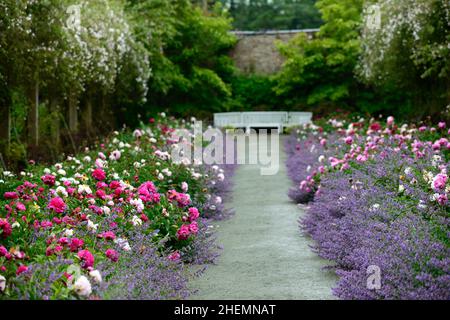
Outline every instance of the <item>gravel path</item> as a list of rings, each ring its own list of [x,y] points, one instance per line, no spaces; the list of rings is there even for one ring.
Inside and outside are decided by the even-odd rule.
[[[280,158],[280,168],[277,175],[261,176],[258,165],[240,165],[235,174],[233,198],[229,205],[236,210],[236,215],[230,219],[218,224],[218,241],[225,247],[216,265],[209,266],[205,274],[191,282],[191,287],[199,290],[191,299],[332,299],[331,288],[337,279],[332,272],[321,270],[327,263],[309,249],[312,240],[299,234],[297,221],[302,211],[288,199],[287,193],[291,183],[286,173],[285,162],[286,156],[283,150],[283,144],[280,140],[279,154]]]

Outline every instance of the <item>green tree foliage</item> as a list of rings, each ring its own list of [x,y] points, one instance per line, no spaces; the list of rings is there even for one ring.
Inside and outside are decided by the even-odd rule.
[[[378,1],[367,1],[368,7],[364,14],[364,26],[361,37],[362,51],[357,70],[360,78],[364,81],[379,87],[392,86],[400,90],[411,92],[419,114],[428,113],[434,113],[444,109],[445,105],[450,102],[450,2],[443,0],[407,0],[391,1],[382,0]],[[372,23],[374,14],[372,8],[376,8],[381,19],[379,26],[374,27]]]
[[[61,152],[60,146],[69,146],[68,151],[75,152],[77,144],[83,144],[83,140],[125,124],[134,125],[140,115],[145,116],[160,109],[170,108],[180,113],[186,113],[193,110],[222,109],[229,104],[231,91],[227,81],[233,71],[232,63],[226,54],[236,39],[228,32],[231,28],[231,21],[219,4],[207,0],[206,6],[185,0],[5,0],[0,2],[0,110],[2,117],[0,135],[0,153],[5,154],[19,154],[10,150],[14,146],[28,146],[29,151],[38,150],[43,157]]]
[[[293,29],[316,28],[320,26],[321,22],[319,11],[314,6],[315,0],[225,0],[221,1],[228,7],[231,14],[234,19],[233,25],[236,30],[270,30]]]
[[[306,34],[300,34],[286,44],[279,44],[281,53],[286,59],[283,68],[275,78],[276,83],[275,90],[277,94],[285,98],[287,105],[294,105],[341,104],[349,104],[348,99],[356,89],[353,77],[353,70],[358,58],[360,46],[358,36],[358,30],[360,22],[363,0],[345,0],[338,2],[331,0],[322,0],[317,2],[317,6],[321,13],[324,23],[321,27],[319,32],[314,39],[309,39]]]
[[[153,42],[148,42],[152,62],[152,75],[150,79],[147,110],[157,110],[163,108],[169,108],[173,112],[184,115],[192,113],[203,114],[224,109],[228,105],[231,94],[230,86],[227,82],[234,70],[232,61],[228,56],[228,52],[236,41],[235,37],[229,33],[231,26],[231,21],[219,3],[206,13],[203,8],[193,5],[189,0],[175,0],[171,1],[151,0],[149,1],[135,1],[131,8],[139,13],[143,30],[148,30],[147,35]],[[160,17],[158,25],[153,24],[147,15],[156,15]]]

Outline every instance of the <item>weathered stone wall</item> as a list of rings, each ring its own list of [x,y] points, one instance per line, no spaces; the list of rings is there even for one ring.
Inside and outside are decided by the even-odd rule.
[[[239,38],[237,44],[230,54],[234,61],[237,68],[246,74],[252,73],[253,74],[269,75],[278,71],[283,63],[283,57],[280,55],[275,43],[278,41],[286,42],[299,33],[307,33],[311,38],[319,29],[306,29],[304,30],[268,31],[262,32],[237,31],[233,33]]]

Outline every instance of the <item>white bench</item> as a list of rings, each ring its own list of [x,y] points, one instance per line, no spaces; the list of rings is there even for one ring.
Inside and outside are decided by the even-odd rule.
[[[312,112],[289,112],[276,111],[272,112],[240,112],[218,113],[214,113],[214,127],[224,127],[245,128],[248,133],[251,128],[277,128],[279,132],[283,132],[284,127],[290,127],[312,122],[311,121],[312,117]]]

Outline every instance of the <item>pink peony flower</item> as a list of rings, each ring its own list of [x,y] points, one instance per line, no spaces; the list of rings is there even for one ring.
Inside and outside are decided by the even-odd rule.
[[[24,211],[26,210],[26,206],[22,203],[21,202],[17,202],[16,205],[16,209],[19,211]]]
[[[106,174],[102,169],[98,168],[96,169],[92,172],[92,176],[97,180],[101,181],[105,180],[106,176]]]
[[[119,256],[118,252],[112,249],[107,249],[105,253],[106,257],[110,259],[111,261],[116,262],[118,261],[119,257]]]
[[[178,231],[177,232],[177,236],[178,240],[185,240],[189,237],[190,233],[190,229],[188,225],[182,225]]]
[[[82,267],[85,268],[93,267],[94,263],[94,259],[95,260],[93,255],[90,251],[86,250],[82,250],[78,252],[77,256],[81,259],[82,263]]]
[[[99,238],[102,238],[106,240],[114,240],[116,238],[116,234],[115,236],[114,232],[110,231],[105,231],[107,232],[104,232],[98,235]]]
[[[142,184],[138,187],[138,191],[139,197],[143,202],[147,202],[158,203],[160,200],[160,196],[157,192],[157,190],[153,182],[147,181]]]
[[[426,126],[422,126],[420,127],[419,128],[419,132],[423,132],[426,131],[427,127]]]
[[[174,261],[179,261],[181,257],[180,253],[177,251],[175,251],[169,255],[168,258],[169,260]]]
[[[324,146],[327,144],[327,140],[325,139],[321,139],[320,142],[321,145]]]
[[[66,206],[67,207],[62,198],[58,197],[56,197],[51,199],[47,207],[57,213],[62,213],[66,210]]]
[[[15,192],[5,192],[4,194],[4,198],[7,199],[16,199],[18,198],[18,194]]]
[[[446,128],[446,123],[442,121],[443,122],[439,122],[438,125],[439,128],[442,129]]]
[[[440,173],[435,176],[432,181],[432,188],[436,191],[438,191],[444,189],[447,181],[448,179],[447,175]]]
[[[194,220],[198,219],[199,215],[200,215],[198,209],[194,207],[190,207],[192,208],[189,208],[189,217],[190,221],[196,221]]]
[[[439,204],[444,206],[445,205],[448,203],[448,198],[446,194],[441,194],[437,197],[437,201]]]
[[[350,136],[349,136],[345,138],[345,142],[347,145],[351,145],[353,142],[353,138]]]
[[[387,124],[388,126],[392,126],[394,123],[394,117],[390,116],[387,118]]]
[[[48,174],[47,174],[43,176],[42,175],[41,179],[44,183],[45,184],[49,186],[53,186],[55,183],[55,176]]]

